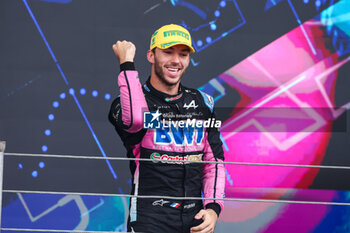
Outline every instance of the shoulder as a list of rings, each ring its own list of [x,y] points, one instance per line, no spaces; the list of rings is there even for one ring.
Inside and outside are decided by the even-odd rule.
[[[206,105],[210,108],[211,112],[213,111],[214,107],[214,98],[206,93],[202,91],[198,90],[202,97]]]
[[[191,95],[196,96],[197,96],[197,99],[201,100],[210,110],[212,113],[214,109],[214,98],[206,93],[197,89],[185,87],[183,86],[185,92]]]

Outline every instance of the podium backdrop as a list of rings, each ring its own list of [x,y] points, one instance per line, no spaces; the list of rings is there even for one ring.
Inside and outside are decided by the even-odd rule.
[[[128,198],[82,194],[86,193],[129,194],[131,185],[128,161],[86,159],[82,156],[126,157],[123,144],[107,119],[110,103],[120,94],[116,83],[120,65],[112,50],[112,44],[119,40],[131,40],[137,47],[135,62],[141,81],[145,82],[150,74],[150,64],[145,60],[151,34],[162,25],[172,23],[183,25],[191,32],[196,53],[191,56],[191,63],[183,78],[183,85],[199,89],[213,96],[219,117],[223,122],[221,130],[226,160],[230,162],[327,166],[323,168],[243,165],[226,165],[226,197],[254,200],[271,200],[271,202],[226,201],[215,232],[264,233],[350,232],[350,207],[330,203],[350,203],[350,133],[349,129],[350,85],[350,0],[84,0],[0,0],[0,141],[6,141],[4,165],[1,228],[12,228],[99,231],[125,231],[125,224],[128,214]],[[39,157],[33,154],[78,155],[81,159]],[[63,192],[68,194],[46,194],[11,192],[5,190],[21,190],[47,192]],[[292,201],[316,202],[329,204],[296,204]],[[25,153],[33,156],[15,156],[10,153]],[[291,201],[277,204],[276,200]],[[71,191],[82,195],[70,195]]]

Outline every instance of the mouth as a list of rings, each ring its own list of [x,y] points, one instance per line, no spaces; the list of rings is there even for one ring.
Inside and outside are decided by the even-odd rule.
[[[177,67],[166,67],[166,68],[169,73],[169,74],[173,75],[177,75],[180,71],[181,69]]]

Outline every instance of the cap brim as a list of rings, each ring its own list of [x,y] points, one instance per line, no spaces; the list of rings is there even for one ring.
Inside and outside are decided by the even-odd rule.
[[[183,45],[187,46],[190,50],[191,53],[195,53],[195,51],[193,47],[187,44],[180,42],[178,43],[174,43],[170,45],[161,47],[159,46],[154,46],[160,48],[160,49],[164,49],[172,47],[176,45]]]

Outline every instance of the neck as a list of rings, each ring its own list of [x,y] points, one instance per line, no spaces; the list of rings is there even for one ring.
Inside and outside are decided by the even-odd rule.
[[[157,90],[164,93],[171,95],[175,95],[178,93],[179,87],[179,82],[173,85],[169,85],[162,82],[156,74],[152,74],[150,78],[150,82],[153,87]]]

